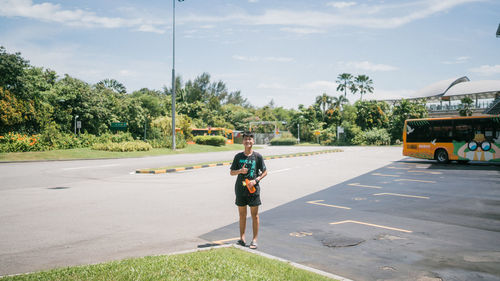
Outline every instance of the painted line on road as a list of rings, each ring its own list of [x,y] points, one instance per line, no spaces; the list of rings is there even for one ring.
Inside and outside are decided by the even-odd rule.
[[[386,167],[390,169],[394,169],[407,170],[411,168],[409,167],[397,167],[389,166],[391,167]]]
[[[225,243],[225,242],[236,241],[240,239],[240,237],[234,237],[236,238],[232,238],[221,240],[213,241],[211,242],[215,244],[219,244],[221,245]]]
[[[410,170],[406,172],[419,173],[435,174],[437,174],[435,175],[442,174],[442,172],[430,171],[424,171],[414,170]]]
[[[92,166],[73,167],[71,168],[62,168],[62,170],[74,170],[79,169],[96,168],[108,167],[115,166],[119,166],[119,164],[110,164],[108,165]]]
[[[318,203],[318,202],[322,202],[325,200],[315,200],[313,201],[308,201],[305,203],[313,204],[317,205],[330,207],[334,208],[345,209],[349,210],[352,208],[347,207],[334,205],[322,203]]]
[[[351,220],[346,220],[342,221],[329,223],[332,225],[335,225],[347,223],[351,223],[364,225],[369,226],[386,229],[398,231],[408,233],[412,233],[413,231],[397,228],[380,225],[363,222]]]
[[[416,182],[431,183],[437,183],[434,181],[423,180],[409,179],[396,179],[393,181],[407,181]]]
[[[377,176],[393,177],[400,177],[400,175],[383,174],[381,173],[372,173],[372,175]]]
[[[367,185],[363,185],[359,183],[352,183],[347,185],[352,186],[360,187],[371,188],[380,189],[383,187],[377,186]]]
[[[282,172],[287,171],[292,169],[290,168],[287,168],[283,169],[273,171],[271,171],[267,174],[273,174]]]
[[[374,196],[387,195],[395,196],[406,197],[415,198],[426,199],[430,199],[429,197],[413,195],[400,194],[396,193],[379,193],[377,194],[373,194]]]

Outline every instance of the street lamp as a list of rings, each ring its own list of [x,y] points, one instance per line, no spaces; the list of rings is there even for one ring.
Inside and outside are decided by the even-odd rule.
[[[80,116],[76,115],[75,114],[74,128],[74,134],[76,135],[77,122],[77,118]]]
[[[176,133],[175,128],[175,97],[176,93],[175,86],[175,4],[176,0],[173,0],[173,50],[172,77],[172,149],[174,150],[176,149],[175,136]],[[185,0],[178,0],[179,2],[183,2]]]

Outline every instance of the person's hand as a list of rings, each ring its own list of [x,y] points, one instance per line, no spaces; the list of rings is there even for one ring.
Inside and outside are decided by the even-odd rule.
[[[248,184],[249,189],[250,188],[252,188],[256,185],[256,181],[254,180],[250,180]]]
[[[240,169],[240,173],[242,174],[246,174],[248,171],[248,169],[244,167]]]

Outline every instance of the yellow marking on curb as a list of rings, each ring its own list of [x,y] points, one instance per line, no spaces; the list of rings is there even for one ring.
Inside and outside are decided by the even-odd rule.
[[[432,183],[437,183],[434,181],[421,180],[411,179],[396,179],[393,181],[406,181],[417,182]]]
[[[200,165],[198,166],[193,166],[193,169],[198,169],[203,167]]]
[[[175,171],[183,171],[187,168],[182,167],[180,168],[175,168]]]
[[[155,174],[164,173],[166,173],[166,170],[155,170]]]
[[[429,199],[429,197],[422,196],[410,195],[403,194],[391,193],[380,193],[376,194],[372,194],[376,196],[383,195],[388,195],[404,197],[418,198],[423,199]]]
[[[408,233],[412,233],[413,231],[402,229],[391,227],[379,225],[363,222],[351,220],[344,220],[346,221],[333,222],[329,224],[334,225],[348,223],[352,223],[370,226],[392,230]]]
[[[383,174],[381,173],[373,173],[372,175],[376,176],[380,176],[393,177],[399,177],[401,176],[397,175]]]
[[[234,237],[236,238],[223,239],[225,240],[212,241],[212,243],[219,244],[224,244],[226,242],[238,240],[241,238],[237,237]]]
[[[410,170],[407,172],[421,173],[436,174],[442,174],[442,172],[430,171],[424,171],[414,170]]]
[[[411,169],[408,167],[391,167],[393,166],[387,168],[392,169],[399,169],[404,170]]]
[[[209,164],[209,167],[216,167],[218,165],[214,164]]]
[[[347,185],[351,186],[362,187],[371,188],[380,189],[383,187],[375,186],[368,185],[364,185],[357,183],[352,183]]]
[[[317,203],[320,202],[325,201],[323,200],[316,200],[314,201],[307,201],[306,203],[318,205],[330,207],[335,208],[346,209],[350,209],[352,208],[341,206],[333,205],[321,203]]]

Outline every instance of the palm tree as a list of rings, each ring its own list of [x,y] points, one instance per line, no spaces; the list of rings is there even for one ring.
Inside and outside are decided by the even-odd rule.
[[[332,101],[332,97],[327,95],[328,94],[324,93],[321,95],[316,97],[316,104],[317,104],[322,108],[323,120],[325,119],[326,108],[330,105]]]
[[[348,102],[348,99],[344,96],[340,95],[340,96],[332,98],[332,104],[337,108],[341,108],[343,104],[344,104]]]
[[[356,85],[357,91],[358,89],[361,95],[360,101],[362,98],[363,94],[368,93],[373,93],[373,81],[366,75],[358,75],[355,79],[354,81]]]
[[[348,88],[350,90],[349,86],[353,84],[353,75],[352,75],[348,73],[343,73],[338,75],[336,82],[338,85],[336,90],[339,91],[343,91],[344,93],[344,97],[346,98]]]
[[[126,92],[126,89],[124,85],[116,80],[114,79],[106,79],[99,81],[97,84],[98,86],[106,88],[113,90],[118,93],[123,94],[127,93]]]

